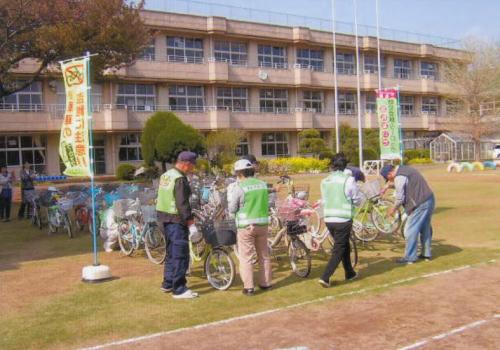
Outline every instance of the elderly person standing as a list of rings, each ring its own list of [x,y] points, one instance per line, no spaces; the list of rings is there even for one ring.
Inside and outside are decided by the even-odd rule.
[[[166,240],[168,244],[167,248],[168,252],[164,267],[164,277],[162,285],[160,289],[167,293],[172,292],[173,299],[190,299],[198,297],[198,294],[187,287],[186,273],[189,267],[189,239],[197,240],[201,234],[196,228],[189,200],[191,193],[190,186],[186,175],[193,172],[196,164],[197,155],[193,152],[183,151],[178,155],[176,163],[174,167],[163,174],[160,178],[156,208],[158,212],[158,221],[162,223]]]
[[[234,169],[237,177],[237,181],[228,187],[228,207],[230,214],[235,215],[237,228],[238,228],[237,237],[239,265],[240,275],[243,282],[243,294],[247,296],[251,296],[255,294],[255,289],[253,275],[253,255],[256,251],[259,264],[259,288],[266,291],[272,287],[272,275],[271,262],[268,247],[268,225],[269,221],[268,194],[267,184],[264,182],[255,178],[255,168],[249,160],[242,159],[235,162]]]
[[[408,216],[404,230],[406,242],[405,255],[398,263],[407,264],[413,264],[418,258],[427,260],[431,260],[431,245],[432,235],[431,220],[435,205],[435,198],[433,192],[424,178],[417,170],[409,166],[400,166],[386,165],[381,169],[381,174],[386,181],[393,183],[396,193],[396,199],[394,207],[389,210],[388,214],[393,215],[402,205]],[[417,257],[417,251],[418,239],[419,233],[422,247],[421,255]]]
[[[346,280],[352,280],[356,278],[358,274],[353,270],[350,254],[350,242],[349,240],[352,228],[354,211],[354,206],[359,205],[361,199],[355,179],[350,172],[345,172],[347,161],[343,153],[338,153],[332,157],[332,164],[333,172],[321,182],[321,193],[324,210],[324,220],[327,227],[334,240],[334,244],[331,256],[324,272],[318,282],[324,287],[330,287],[330,278],[334,273],[340,262],[342,262]]]
[[[0,219],[7,223],[10,219],[10,214],[12,198],[12,183],[14,179],[13,173],[9,173],[6,167],[2,166],[0,169]]]

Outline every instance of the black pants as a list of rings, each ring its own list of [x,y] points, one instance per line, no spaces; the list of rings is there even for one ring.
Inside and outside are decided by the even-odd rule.
[[[330,278],[333,274],[341,261],[344,267],[346,279],[354,276],[355,272],[352,266],[350,255],[350,240],[349,242],[352,226],[352,220],[344,223],[326,223],[328,229],[334,240],[334,244],[331,257],[321,278],[328,282]]]
[[[4,192],[0,194],[0,219],[10,219],[11,204],[12,200],[12,196],[11,191],[7,192],[7,190],[4,190]]]
[[[187,286],[186,274],[189,267],[189,261],[190,257],[189,252],[189,234],[186,226],[175,223],[164,223],[164,232],[167,243],[167,257],[164,266],[164,272],[163,287],[168,288],[172,288],[174,294],[178,295],[183,293],[188,289]]]

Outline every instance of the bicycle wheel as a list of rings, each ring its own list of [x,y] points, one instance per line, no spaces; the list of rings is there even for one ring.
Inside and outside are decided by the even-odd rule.
[[[394,216],[390,217],[387,214],[388,208],[392,207],[392,203],[386,200],[379,200],[373,207],[371,214],[372,221],[375,227],[380,233],[385,234],[392,234],[398,230],[401,224],[401,219],[400,212],[397,210]]]
[[[321,219],[320,215],[317,210],[311,209],[313,208],[307,208],[312,210],[311,214],[307,217],[305,221],[308,229],[308,232],[314,237],[318,238],[320,235],[319,236],[321,225]]]
[[[48,215],[48,234],[54,234],[57,232],[58,228],[59,227],[55,224],[57,220],[56,216],[55,218],[56,213],[53,210],[49,209],[48,212],[47,217]]]
[[[64,228],[70,239],[73,238],[73,229],[72,231],[71,223],[69,217],[67,213],[64,213],[63,219],[64,221]]]
[[[130,256],[133,254],[135,247],[135,233],[132,231],[134,230],[131,223],[128,220],[124,219],[118,224],[118,240],[121,252],[126,256]]]
[[[352,231],[356,239],[357,239],[364,242],[369,242],[375,240],[378,236],[379,232],[371,222],[369,222],[364,224],[360,221],[354,220],[353,223],[353,227]]]
[[[87,208],[83,207],[79,207],[75,212],[75,225],[78,230],[79,231],[83,231],[85,224],[89,221],[88,218],[88,212]]]
[[[214,288],[220,290],[227,290],[233,283],[235,276],[235,265],[229,254],[222,248],[213,248],[209,253],[205,261],[204,268],[209,284]]]
[[[161,264],[165,261],[167,253],[165,236],[161,230],[158,226],[153,224],[154,225],[150,225],[144,237],[145,249],[149,260],[155,264]]]
[[[39,206],[35,204],[33,207],[33,211],[31,219],[31,221],[33,225],[38,227],[41,231],[42,227],[42,223],[41,218],[40,208]]]
[[[311,258],[310,253],[306,246],[300,239],[296,238],[291,238],[289,245],[288,254],[292,270],[298,277],[305,278],[310,274],[311,270]]]

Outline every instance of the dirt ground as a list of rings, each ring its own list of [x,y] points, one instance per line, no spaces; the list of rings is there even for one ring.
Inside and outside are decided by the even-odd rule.
[[[373,295],[351,299],[327,301],[279,311],[268,314],[195,329],[187,329],[146,340],[108,348],[116,349],[237,349],[399,349],[427,339],[419,349],[500,349],[500,316],[500,298],[500,263],[486,266],[475,267],[422,279],[415,284],[401,286]],[[480,320],[489,320],[476,327],[438,339],[432,337]]]

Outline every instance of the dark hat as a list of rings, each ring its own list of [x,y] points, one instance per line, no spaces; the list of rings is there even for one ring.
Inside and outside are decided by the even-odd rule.
[[[388,180],[388,175],[394,168],[395,167],[391,164],[388,164],[384,165],[380,172],[380,174],[387,182]]]
[[[256,158],[253,154],[249,154],[244,156],[240,159],[245,160],[247,160],[251,162],[253,164],[257,164],[258,162]]]
[[[193,164],[194,165],[196,164],[197,154],[193,152],[187,151],[182,151],[179,155],[178,154],[177,161],[182,162],[189,162]]]

